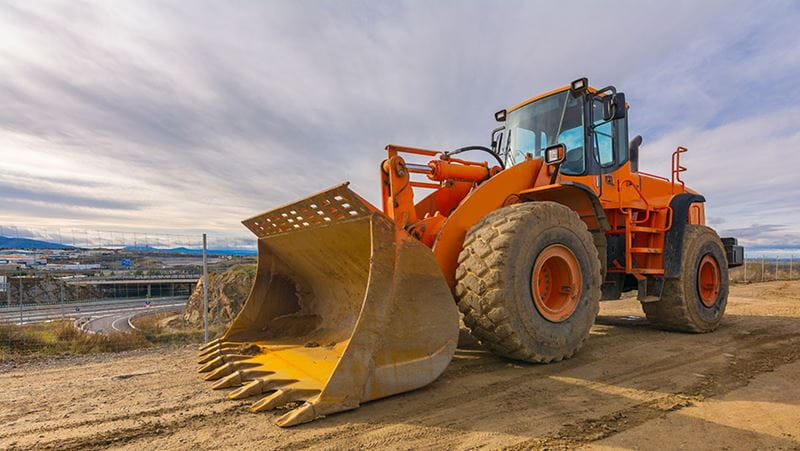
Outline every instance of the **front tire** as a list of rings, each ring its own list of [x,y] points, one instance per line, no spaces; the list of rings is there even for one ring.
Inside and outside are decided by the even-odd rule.
[[[456,274],[456,299],[470,333],[492,352],[508,358],[533,362],[551,362],[570,357],[579,349],[588,335],[599,309],[601,278],[601,265],[592,235],[576,213],[567,207],[553,202],[533,202],[508,206],[491,212],[467,232]]]
[[[669,279],[664,282],[661,299],[655,302],[642,303],[642,307],[650,323],[661,329],[697,333],[703,333],[715,330],[723,318],[726,307],[729,288],[728,267],[724,247],[716,232],[706,226],[689,224],[684,234],[680,275],[677,279]]]

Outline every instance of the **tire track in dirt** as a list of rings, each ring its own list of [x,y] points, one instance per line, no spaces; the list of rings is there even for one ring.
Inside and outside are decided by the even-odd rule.
[[[140,419],[143,417],[156,417],[187,410],[187,409],[224,404],[227,405],[230,401],[221,399],[195,403],[188,406],[175,406],[148,410],[136,411],[125,414],[111,416],[100,419],[93,419],[74,422],[64,422],[63,424],[48,426],[36,426],[28,430],[20,430],[9,433],[0,433],[0,439],[8,438],[14,435],[27,433],[31,434],[36,433],[52,432],[111,423],[134,419]]]
[[[38,443],[34,446],[38,449],[75,450],[80,449],[96,449],[102,447],[117,446],[145,438],[170,433],[182,428],[201,426],[204,423],[226,417],[240,407],[235,405],[213,413],[197,413],[170,420],[159,419],[152,422],[142,422],[145,424],[127,427],[121,427],[86,436],[82,436],[64,439],[58,438],[48,442]],[[15,449],[12,445],[9,449]]]
[[[628,351],[634,348],[653,346],[651,341],[634,344],[624,339],[620,340],[620,335],[635,333],[627,331],[615,334],[615,339],[592,350],[592,358],[580,357],[556,364],[546,365],[525,364],[484,354],[481,357],[495,360],[473,363],[468,360],[457,362],[436,383],[415,392],[397,396],[382,402],[389,402],[393,399],[412,398],[402,407],[393,406],[391,413],[380,412],[380,421],[374,424],[360,423],[348,417],[347,412],[325,420],[335,426],[335,430],[312,435],[299,440],[289,439],[285,445],[278,445],[278,449],[318,446],[322,443],[342,436],[353,435],[365,436],[385,428],[394,421],[398,424],[407,423],[420,412],[443,410],[441,406],[452,406],[461,405],[463,409],[470,410],[469,401],[463,401],[472,398],[477,385],[483,394],[479,402],[485,404],[503,405],[522,396],[532,396],[532,389],[523,385],[543,381],[554,375],[563,374],[582,367],[591,367],[599,363],[606,354],[617,352],[619,347]],[[694,354],[690,360],[679,353],[674,353],[647,366],[646,374],[654,375],[708,361],[711,357],[720,356],[726,347],[734,346],[736,341],[732,336],[714,345],[712,350],[701,354]],[[638,367],[620,373],[612,374],[595,380],[600,383],[615,384],[642,376],[642,368]],[[405,430],[384,439],[392,443],[429,435],[425,432]],[[377,406],[372,404],[365,404],[353,417]],[[464,387],[454,392],[447,386],[452,382]],[[508,408],[503,412],[512,413],[517,409],[525,411],[525,406]],[[566,387],[567,392],[580,392],[582,387]],[[446,435],[454,433],[443,428],[438,434]],[[535,372],[527,371],[517,376],[521,369],[534,368]],[[497,380],[490,383],[485,382],[487,376]],[[445,397],[434,395],[442,392],[450,392]],[[760,341],[765,343],[775,339],[767,337]],[[377,444],[370,441],[361,445],[370,446]],[[437,428],[428,424],[424,430]],[[649,330],[645,334],[651,335],[654,331]],[[684,336],[688,340],[695,336]]]
[[[301,440],[294,440],[276,449],[286,449],[315,446],[338,436],[354,434],[364,435],[384,428],[392,422],[403,423],[416,416],[417,412],[434,411],[446,406],[459,406],[466,411],[471,411],[470,400],[474,398],[474,389],[479,385],[482,396],[475,403],[483,404],[502,405],[521,396],[531,396],[532,391],[546,392],[548,388],[530,389],[529,385],[538,381],[545,381],[552,376],[567,373],[572,370],[596,365],[603,358],[577,358],[549,365],[526,364],[485,354],[485,358],[498,359],[489,363],[467,364],[447,371],[440,380],[415,392],[391,398],[414,397],[403,407],[394,409],[390,414],[381,414],[380,424],[353,424],[341,414],[326,421],[340,421],[335,430]],[[709,357],[721,355],[720,346],[713,350],[688,360],[681,360],[679,353],[659,360],[655,368],[647,373],[655,374],[707,361]],[[597,382],[611,384],[633,379],[642,374],[641,368],[599,378]],[[617,340],[610,346],[594,350],[593,355],[605,355],[617,348],[632,348],[631,343]],[[404,431],[388,438],[386,444],[400,442],[417,437],[420,431]],[[451,382],[456,382],[462,387],[444,397],[426,395],[427,390],[433,393],[449,391],[447,385]],[[505,414],[512,414],[517,410],[526,410],[525,406],[516,407],[512,406],[503,410]],[[564,387],[565,392],[580,392],[584,387]],[[525,372],[517,376],[509,377],[525,368],[535,369],[536,372]],[[484,380],[488,377],[498,380],[487,384]],[[360,409],[370,409],[374,405],[366,404]],[[645,347],[652,344],[646,342],[635,345]],[[724,345],[731,345],[734,340],[727,340]],[[439,433],[444,434],[451,431],[444,430]],[[436,427],[428,425],[426,430]],[[368,446],[377,445],[369,441]]]
[[[677,411],[711,397],[721,396],[749,384],[752,379],[761,374],[774,371],[778,367],[800,360],[800,334],[789,334],[779,337],[760,340],[762,346],[755,345],[747,347],[752,351],[747,358],[738,358],[731,361],[725,370],[709,375],[702,381],[680,393],[671,394],[599,417],[565,425],[557,432],[549,436],[527,440],[506,448],[510,450],[525,450],[533,448],[564,449],[573,448],[609,437],[665,415],[670,412]]]

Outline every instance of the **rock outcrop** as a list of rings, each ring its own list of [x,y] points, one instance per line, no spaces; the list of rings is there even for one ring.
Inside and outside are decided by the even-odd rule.
[[[221,273],[209,273],[208,305],[209,309],[209,323],[224,326],[230,323],[238,313],[246,300],[256,275],[256,265],[236,265]],[[203,283],[201,278],[198,282],[186,305],[183,316],[184,320],[191,325],[202,327],[203,321],[202,311],[203,301]]]

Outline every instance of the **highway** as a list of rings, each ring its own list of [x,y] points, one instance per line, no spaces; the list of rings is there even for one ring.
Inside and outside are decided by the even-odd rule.
[[[134,317],[144,314],[157,312],[180,311],[185,305],[185,301],[177,303],[174,299],[172,302],[155,305],[151,304],[151,307],[140,307],[108,314],[100,314],[97,316],[86,317],[85,321],[80,323],[80,328],[86,332],[95,333],[129,332],[133,330],[133,326],[131,322]]]
[[[186,305],[186,297],[173,297],[151,298],[147,304],[148,298],[121,299],[110,301],[100,301],[63,304],[31,305],[23,305],[21,313],[19,306],[12,305],[0,307],[0,323],[23,324],[55,320],[64,318],[76,320],[82,329],[92,333],[121,332],[130,331],[129,319],[136,315],[150,311],[178,311]]]

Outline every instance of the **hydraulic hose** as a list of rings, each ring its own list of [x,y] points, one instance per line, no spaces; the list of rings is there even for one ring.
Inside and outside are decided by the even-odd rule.
[[[464,152],[473,150],[477,150],[489,153],[496,159],[502,169],[505,169],[505,165],[501,158],[493,151],[487,147],[481,146],[466,146],[450,151],[443,152],[446,155],[455,155]]]

